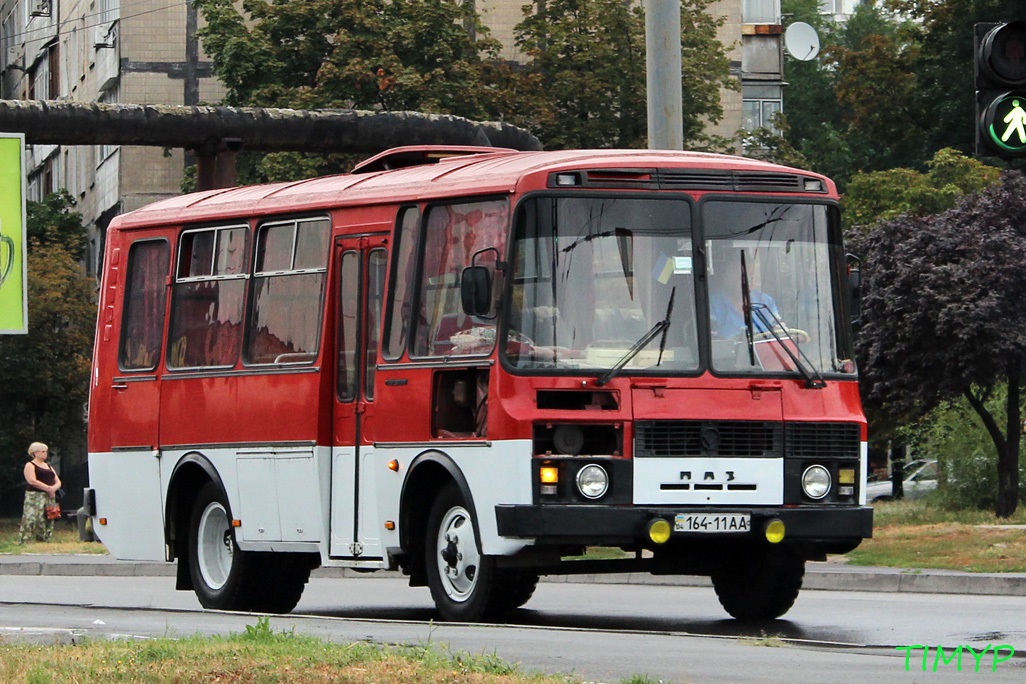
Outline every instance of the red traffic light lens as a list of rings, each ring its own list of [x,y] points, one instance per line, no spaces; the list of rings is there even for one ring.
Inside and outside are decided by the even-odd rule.
[[[999,25],[987,32],[980,44],[979,65],[988,76],[1009,85],[1026,85],[1026,22],[1016,21]]]

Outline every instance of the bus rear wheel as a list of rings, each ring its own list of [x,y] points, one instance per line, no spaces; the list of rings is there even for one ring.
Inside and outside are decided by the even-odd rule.
[[[443,489],[433,505],[428,521],[425,557],[428,583],[436,607],[444,620],[469,622],[478,621],[491,616],[501,607],[496,584],[497,579],[494,558],[480,553],[474,519],[455,483]]]
[[[806,562],[791,549],[773,547],[760,553],[738,554],[729,562],[712,573],[711,579],[718,598],[723,608],[734,618],[744,620],[764,620],[780,618],[791,608],[801,589]]]
[[[250,610],[253,596],[257,588],[256,565],[251,554],[241,551],[235,541],[226,499],[217,483],[208,482],[200,489],[194,502],[190,523],[190,538],[189,568],[194,590],[201,604],[206,608],[226,610]]]

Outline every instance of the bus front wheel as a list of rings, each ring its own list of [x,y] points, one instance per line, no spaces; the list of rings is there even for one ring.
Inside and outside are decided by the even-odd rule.
[[[738,554],[711,575],[712,583],[722,607],[734,618],[745,620],[763,620],[779,618],[791,608],[801,589],[806,562],[792,550],[775,547],[751,554]]]
[[[443,489],[433,505],[428,521],[426,545],[426,566],[428,583],[433,599],[442,618],[449,621],[474,622],[490,616],[496,603],[496,574],[494,558],[480,553],[473,517],[456,485],[450,484]]]
[[[250,554],[240,550],[236,544],[226,501],[218,485],[209,481],[200,489],[194,502],[190,523],[190,538],[189,568],[194,589],[201,604],[206,608],[229,610],[250,610],[255,564]]]

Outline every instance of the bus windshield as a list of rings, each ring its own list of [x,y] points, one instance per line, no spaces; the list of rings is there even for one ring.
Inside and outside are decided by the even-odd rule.
[[[516,225],[513,253],[513,288],[506,353],[513,367],[529,369],[593,369],[600,372],[622,363],[625,372],[647,370],[662,372],[694,371],[699,368],[691,203],[681,199],[602,198],[536,198],[523,204]]]
[[[709,316],[713,370],[725,372],[758,373],[769,371],[797,371],[809,378],[825,373],[854,373],[851,344],[840,317],[843,278],[838,226],[830,221],[830,212],[825,205],[714,200],[703,203],[702,210],[708,278]]]
[[[512,290],[505,353],[512,368],[528,370],[590,371],[607,380],[611,373],[692,374],[705,366],[723,374],[780,373],[818,376],[823,373],[852,373],[850,342],[841,327],[837,248],[831,246],[829,210],[819,205],[714,200],[702,205],[703,226],[693,226],[693,204],[684,199],[544,197],[525,201],[518,213],[511,255]],[[699,276],[695,244],[704,244],[708,288]],[[710,349],[712,358],[702,364],[701,348]],[[700,335],[709,336],[709,346],[699,344]],[[746,317],[744,302],[746,293],[750,301]]]

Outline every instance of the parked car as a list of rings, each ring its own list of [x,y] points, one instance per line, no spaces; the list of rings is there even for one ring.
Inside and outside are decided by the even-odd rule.
[[[909,462],[905,467],[905,478],[903,482],[903,488],[904,498],[909,499],[921,498],[931,491],[936,490],[938,477],[938,466],[936,460],[920,459]],[[869,502],[889,500],[893,498],[893,483],[889,478],[868,483],[866,489],[866,497]]]

